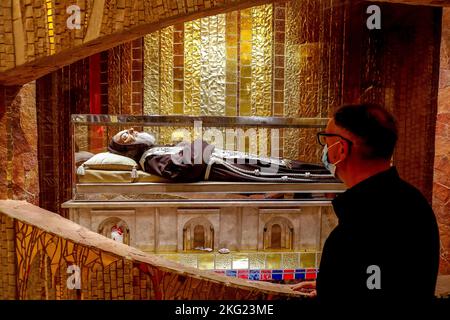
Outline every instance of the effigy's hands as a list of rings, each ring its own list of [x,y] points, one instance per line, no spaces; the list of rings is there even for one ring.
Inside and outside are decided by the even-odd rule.
[[[295,291],[298,291],[305,294],[310,297],[315,297],[317,296],[316,285],[316,281],[304,281],[297,284],[293,285],[290,286],[291,289]]]

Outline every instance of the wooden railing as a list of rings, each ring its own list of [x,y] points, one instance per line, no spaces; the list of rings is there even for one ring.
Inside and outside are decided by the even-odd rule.
[[[209,271],[203,271],[192,268],[151,255],[104,237],[58,215],[23,201],[0,200],[0,299],[190,299],[298,299],[304,296],[283,285],[273,284],[226,277]]]

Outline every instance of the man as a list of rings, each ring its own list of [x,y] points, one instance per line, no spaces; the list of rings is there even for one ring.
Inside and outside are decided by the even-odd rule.
[[[338,182],[323,165],[308,163],[292,160],[264,157],[252,155],[237,151],[223,150],[215,147],[204,141],[198,140],[191,143],[187,142],[180,143],[175,146],[156,146],[154,137],[146,132],[139,132],[131,128],[118,132],[112,139],[108,147],[110,152],[133,158],[138,163],[144,171],[164,178],[174,182],[219,181],[231,181],[238,182],[243,181],[266,182]]]
[[[293,286],[294,290],[307,292],[311,296],[317,296],[319,302],[381,302],[407,300],[428,301],[434,297],[434,293],[439,263],[439,237],[437,224],[433,211],[424,196],[415,188],[400,178],[395,167],[390,166],[392,156],[397,139],[397,130],[394,118],[386,109],[376,105],[360,104],[340,107],[329,122],[325,131],[318,134],[319,143],[324,146],[322,161],[329,170],[345,183],[348,189],[332,201],[333,207],[338,219],[338,225],[330,234],[324,245],[317,282],[303,282]],[[410,141],[408,145],[414,145],[415,141]]]

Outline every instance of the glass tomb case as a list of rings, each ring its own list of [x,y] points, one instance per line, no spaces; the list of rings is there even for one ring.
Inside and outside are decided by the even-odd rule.
[[[72,115],[74,156],[73,185],[73,200],[80,201],[218,201],[259,201],[270,202],[329,201],[333,194],[344,191],[343,184],[329,173],[320,162],[322,148],[317,142],[315,133],[326,126],[328,119],[320,118],[246,117],[206,116],[138,116],[116,115]],[[290,141],[293,137],[305,145],[306,155],[304,160],[299,155],[296,159],[288,158]],[[141,135],[150,140],[140,144]]]

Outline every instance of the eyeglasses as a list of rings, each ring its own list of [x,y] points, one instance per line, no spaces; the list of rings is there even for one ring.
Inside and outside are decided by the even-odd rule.
[[[326,137],[334,137],[332,136],[338,137],[348,142],[350,146],[351,145],[354,143],[352,141],[338,134],[330,133],[328,133],[324,131],[321,131],[317,133],[317,138],[318,142],[321,146],[325,146],[326,144]]]

